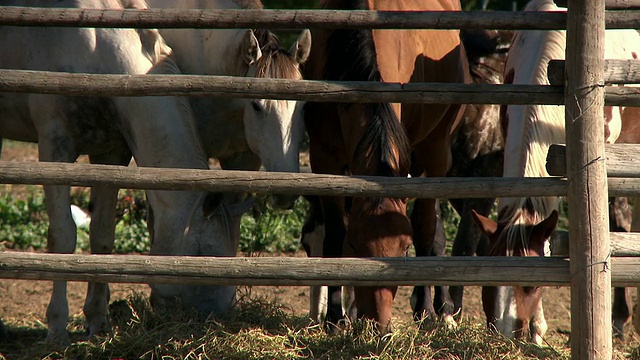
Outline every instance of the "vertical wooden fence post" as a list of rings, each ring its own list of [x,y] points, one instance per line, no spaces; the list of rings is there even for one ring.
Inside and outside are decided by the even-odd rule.
[[[566,109],[568,196],[569,207],[571,275],[571,350],[573,359],[611,359],[612,355],[610,248],[608,226],[608,193],[604,152],[604,90],[603,86],[604,68],[605,0],[570,0],[568,5],[566,60]]]

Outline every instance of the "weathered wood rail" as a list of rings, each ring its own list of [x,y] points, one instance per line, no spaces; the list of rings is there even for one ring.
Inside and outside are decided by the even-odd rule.
[[[117,75],[68,73],[20,70],[0,70],[0,92],[10,92],[56,94],[78,96],[210,96],[236,98],[259,98],[341,102],[392,102],[415,103],[540,104],[564,104],[563,88],[558,86],[499,84],[395,83],[367,82],[363,81],[343,82],[249,78],[244,77],[190,75]],[[616,106],[640,106],[640,88],[610,86],[606,88],[606,104]]]
[[[611,257],[640,257],[640,233],[610,232],[611,250]],[[552,235],[550,241],[551,256],[570,257],[569,244],[569,233],[565,230],[556,230]],[[640,258],[637,260],[640,265]]]
[[[253,171],[210,170],[151,168],[42,162],[4,162],[0,163],[0,183],[13,184],[92,186],[104,186],[124,188],[164,190],[179,190],[272,193],[288,194],[368,196],[415,197],[448,198],[452,196],[459,197],[482,197],[502,195],[507,196],[524,196],[529,193],[538,196],[561,196],[566,194],[566,180],[558,178],[419,178],[401,178],[365,176],[346,176],[304,173],[272,173]],[[640,180],[635,184],[625,184],[628,190],[640,190]]]
[[[615,84],[640,84],[640,60],[607,59],[604,63],[604,82],[606,85]],[[548,65],[547,70],[547,74],[550,84],[556,86],[563,86],[565,79],[565,64],[564,60],[551,60]]]
[[[269,193],[304,195],[388,196],[393,197],[426,198],[467,198],[541,196],[567,196],[567,179],[546,177],[534,178],[402,178],[367,176],[347,176],[305,173],[274,173],[246,171],[150,168],[103,165],[76,164],[41,162],[14,162],[0,161],[0,183],[11,184],[90,186],[106,186],[137,189],[211,191]],[[628,178],[609,178],[609,196],[634,196],[640,193],[640,179]]]
[[[369,258],[293,258],[271,257],[203,257],[177,256],[46,254],[0,251],[0,278],[47,280],[99,281],[129,283],[168,283],[222,285],[358,285],[362,286],[383,285],[505,285],[509,284],[527,286],[551,285],[560,286],[570,284],[569,261],[560,257],[550,258],[533,257],[519,258],[497,257]],[[616,285],[623,286],[640,285],[640,269],[636,266],[638,258],[614,258],[613,263],[613,278]]]
[[[483,11],[401,12],[354,10],[226,10],[176,9],[129,9],[123,10],[10,7],[2,6],[0,10],[0,25],[23,26],[97,27],[130,28],[254,28],[259,27],[275,29],[332,28],[412,29],[510,29],[555,30],[566,28],[567,12],[541,12]],[[640,28],[640,13],[615,11],[606,13],[606,27],[613,29]]]
[[[605,144],[605,156],[604,160],[606,164],[607,175],[612,182],[611,177],[636,178],[640,178],[640,162],[638,158],[640,155],[640,144]],[[547,155],[546,169],[550,176],[567,176],[567,169],[566,146],[562,144],[552,144],[549,148]]]

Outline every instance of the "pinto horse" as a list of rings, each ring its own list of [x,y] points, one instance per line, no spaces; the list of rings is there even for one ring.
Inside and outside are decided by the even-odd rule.
[[[196,117],[198,131],[208,157],[219,159],[222,169],[247,170],[260,170],[261,163],[267,171],[299,172],[299,145],[305,131],[298,106],[303,102],[283,100],[198,97],[191,97],[190,102]],[[257,77],[301,80],[300,66],[308,57],[311,44],[310,32],[305,29],[288,51],[284,49],[275,35],[268,30],[232,29],[163,29],[159,31],[174,51],[178,65],[183,73],[196,74]],[[186,0],[148,0],[149,7],[155,8],[262,9],[260,0],[210,0],[206,1]],[[280,208],[290,208],[297,196],[278,195],[271,198],[273,205]]]
[[[92,164],[128,165],[133,155],[138,166],[208,169],[207,157],[200,143],[189,103],[183,97],[118,97],[114,98],[12,93],[0,93],[0,137],[38,143],[39,160],[50,162],[73,162],[80,154],[87,154]],[[3,49],[14,49],[0,53],[0,68],[104,74],[143,74],[152,73],[175,74],[180,72],[170,57],[171,51],[156,30],[72,28],[37,28],[0,26],[0,41]],[[239,227],[239,219],[247,204],[236,202],[236,195],[181,191],[146,191],[156,221],[150,221],[151,254],[235,256],[239,235],[232,230]],[[49,223],[47,251],[55,253],[73,253],[76,246],[76,229],[70,209],[70,186],[44,186]],[[152,284],[151,298],[157,301],[171,301],[178,298],[185,304],[207,312],[222,312],[234,303],[236,288],[226,287]],[[118,188],[93,187],[91,193],[93,208],[90,229],[91,252],[97,254],[112,253],[115,225],[115,212]],[[55,281],[51,300],[46,312],[49,341],[69,342],[66,326],[69,312],[66,294],[66,281]],[[84,309],[90,336],[108,329],[107,308],[109,297],[108,283],[90,282]],[[123,2],[115,0],[57,1],[25,0],[11,2],[17,6],[122,9]]]
[[[444,176],[451,164],[451,132],[459,121],[464,107],[459,105],[392,104],[388,103],[309,103],[305,107],[305,121],[310,143],[310,162],[314,173],[392,176]],[[304,78],[314,80],[343,80],[401,82],[466,82],[468,75],[467,63],[458,30],[317,30],[312,33],[314,39],[309,60],[304,69]],[[325,229],[323,256],[388,257],[405,256],[413,241],[417,256],[438,255],[434,250],[434,237],[436,226],[435,199],[417,199],[410,219],[406,215],[407,199],[354,197],[347,214],[344,197],[320,197]],[[397,286],[355,287],[355,298],[358,316],[374,319],[382,332],[390,329],[391,309]],[[460,10],[459,1],[409,0],[387,1],[351,1],[329,0],[322,3],[328,9],[361,10]],[[414,289],[414,314],[416,319],[441,313],[450,318],[452,306],[446,289],[436,288],[436,306],[431,301],[430,287],[419,286]],[[326,321],[336,325],[342,317],[341,288],[333,285],[328,291],[329,307]]]
[[[565,135],[564,106],[520,105],[502,106],[501,115],[505,136],[504,177],[534,177],[549,176],[544,166],[549,144],[564,143]],[[498,210],[499,220],[496,225],[480,216],[475,217],[482,230],[493,240],[490,255],[524,255],[535,256],[545,254],[538,245],[546,243],[538,237],[549,235],[548,227],[555,226],[555,221],[544,220],[554,217],[553,212],[557,207],[557,197],[500,198]],[[540,344],[547,329],[539,289],[524,289],[517,287],[493,287],[483,289],[483,301],[488,323],[507,336],[529,336],[532,341]],[[518,31],[515,35],[505,68],[505,83],[548,85],[547,66],[550,59],[565,59],[565,31]],[[634,30],[607,30],[605,37],[605,57],[612,59],[634,59],[640,48],[640,35]],[[625,130],[622,125],[622,109],[615,107],[604,107],[607,142],[614,142]],[[524,11],[561,11],[552,0],[533,0],[526,5]],[[613,303],[616,308],[624,301],[620,314],[614,311],[614,318],[619,316],[625,319],[613,319],[620,332],[629,315],[626,301],[623,297]],[[615,294],[619,296],[626,294],[617,290]],[[543,229],[531,234],[531,229]]]

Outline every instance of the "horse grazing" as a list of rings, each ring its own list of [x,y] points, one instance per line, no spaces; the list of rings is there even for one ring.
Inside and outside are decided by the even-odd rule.
[[[459,177],[480,176],[501,176],[504,144],[499,114],[500,105],[491,104],[468,104],[465,110],[460,124],[453,135],[452,148],[453,162],[447,176]],[[502,83],[502,75],[507,52],[512,38],[512,31],[478,30],[462,30],[461,36],[469,64],[471,80],[476,83]],[[461,218],[453,245],[452,256],[471,256],[475,254],[484,255],[487,247],[480,231],[472,220],[471,209],[487,217],[495,202],[494,198],[488,199],[448,199],[455,210],[460,214]],[[310,211],[301,233],[301,242],[308,256],[313,257],[322,256],[324,236],[324,222],[321,205],[318,196],[308,196]],[[309,317],[314,321],[321,323],[325,319],[327,308],[327,286],[310,286],[310,306]],[[463,286],[456,286],[449,289],[454,306],[454,314],[461,314]],[[353,317],[353,299],[349,295],[352,290],[345,295],[343,286],[343,312],[346,316]],[[446,241],[443,228],[436,231],[436,243],[444,245]],[[442,228],[442,223],[438,221],[438,226]]]
[[[248,170],[258,170],[262,163],[267,171],[299,172],[299,144],[302,140],[304,128],[298,106],[302,102],[262,99],[236,99],[201,97],[191,97],[190,102],[196,117],[199,136],[209,158],[218,158],[223,169]],[[165,29],[159,31],[174,51],[178,65],[184,73],[195,74],[256,77],[261,78],[302,79],[299,67],[308,57],[311,44],[310,32],[306,29],[288,51],[283,48],[274,34],[267,30],[231,29]],[[197,1],[147,0],[151,8],[262,9],[260,0],[245,1],[221,0]],[[272,197],[272,204],[280,208],[290,208],[297,197],[280,195]]]
[[[310,159],[313,173],[391,176],[444,176],[451,163],[450,134],[460,119],[463,107],[458,105],[393,104],[387,103],[307,103],[305,107],[305,122],[310,142]],[[304,69],[304,78],[315,80],[344,80],[401,82],[464,82],[468,76],[467,62],[460,42],[459,31],[413,30],[313,30],[313,43],[310,57]],[[343,197],[320,197],[325,228],[322,256],[391,257],[405,256],[413,241],[417,256],[436,255],[433,242],[436,225],[435,199],[416,199],[411,220],[406,215],[407,199],[354,197],[347,213]],[[355,296],[358,315],[376,320],[382,332],[390,330],[391,308],[397,286],[355,287]],[[387,1],[349,1],[329,0],[322,3],[326,9],[370,10],[460,10],[458,1],[409,0]],[[430,287],[421,286],[414,289],[414,314],[417,319],[438,313],[449,315],[452,308],[447,291],[436,288],[436,307],[431,301]],[[342,317],[341,288],[333,285],[328,291],[329,305],[326,322],[337,324]]]
[[[207,157],[200,143],[189,104],[182,97],[93,97],[12,93],[0,93],[0,137],[38,143],[39,160],[50,162],[74,162],[80,154],[87,154],[92,164],[128,165],[133,154],[138,166],[208,169]],[[14,49],[0,53],[0,68],[107,74],[180,73],[170,57],[171,50],[155,30],[96,29],[90,28],[37,28],[0,26],[0,42],[3,49]],[[148,201],[154,211],[150,215],[151,253],[155,255],[208,255],[235,256],[239,235],[233,232],[246,205],[233,195],[182,191],[147,191]],[[73,253],[76,246],[76,227],[71,215],[69,186],[44,186],[49,224],[47,251],[55,253]],[[151,299],[156,302],[180,299],[182,303],[207,312],[225,311],[235,300],[235,288],[152,284]],[[91,193],[93,208],[90,229],[91,252],[95,254],[112,253],[115,225],[115,212],[118,188],[93,187]],[[66,342],[70,340],[65,326],[69,315],[65,281],[55,281],[51,300],[47,309],[48,340]],[[90,282],[84,309],[90,335],[107,330],[108,283]],[[115,0],[55,1],[24,0],[11,2],[18,6],[120,9],[123,3]]]
[[[564,143],[565,135],[564,106],[518,105],[502,106],[501,115],[505,136],[504,177],[534,177],[549,176],[544,166],[549,144]],[[547,328],[541,301],[537,297],[537,292],[524,292],[524,298],[515,295],[521,293],[517,286],[512,290],[500,287],[483,290],[483,301],[493,302],[485,305],[487,322],[492,324],[502,333],[508,336],[527,336],[540,345]],[[565,59],[565,31],[518,31],[515,35],[505,68],[504,83],[525,84],[549,84],[547,77],[547,65],[550,59]],[[488,232],[489,236],[507,244],[501,247],[511,250],[521,247],[527,251],[512,254],[536,255],[538,251],[528,251],[539,239],[528,238],[522,230],[546,221],[557,207],[557,197],[523,198],[500,198],[498,207],[499,223],[496,233]],[[640,35],[634,30],[607,30],[605,38],[605,58],[630,59],[636,58],[636,51],[640,49]],[[614,142],[625,129],[621,126],[622,109],[608,106],[604,109],[606,124],[606,142]],[[561,11],[551,0],[533,0],[526,5],[524,11]],[[626,319],[614,322],[622,326]]]

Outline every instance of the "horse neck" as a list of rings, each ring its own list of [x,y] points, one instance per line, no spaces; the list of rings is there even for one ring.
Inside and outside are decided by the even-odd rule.
[[[564,107],[560,106],[535,105],[511,106],[507,106],[508,123],[504,154],[503,177],[549,177],[545,167],[547,151],[551,143],[565,143],[565,130]],[[513,84],[533,84],[548,85],[547,72],[547,65],[550,59],[564,59],[565,31],[522,31],[516,33],[505,68],[505,78],[513,71]],[[532,221],[536,223],[548,215],[557,205],[557,197],[541,197],[539,198],[501,198],[499,205],[499,212],[509,225],[524,224]]]
[[[180,68],[184,73],[195,74],[237,76],[245,76],[249,68],[242,60],[241,45],[246,29],[161,29],[160,33],[173,49]],[[207,9],[230,9],[257,8],[260,2],[256,0],[239,1],[227,0],[146,0],[151,8]]]

